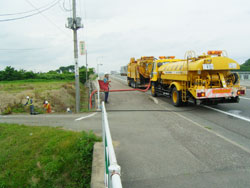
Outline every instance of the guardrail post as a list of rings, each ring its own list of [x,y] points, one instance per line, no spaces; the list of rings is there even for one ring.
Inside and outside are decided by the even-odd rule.
[[[116,164],[111,164],[113,165],[110,165],[108,169],[109,171],[109,182],[113,182],[111,184],[111,188],[122,188],[121,182],[120,180],[120,176],[121,170],[120,166]]]

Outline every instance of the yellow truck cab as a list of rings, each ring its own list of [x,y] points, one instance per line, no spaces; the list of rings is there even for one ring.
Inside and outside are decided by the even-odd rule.
[[[156,88],[157,85],[158,87],[158,81],[160,84],[161,80],[161,71],[160,73],[159,68],[166,65],[170,63],[175,63],[183,60],[181,59],[175,59],[175,56],[159,56],[159,59],[155,59],[155,62],[154,60],[153,65],[150,78],[151,82],[151,92],[152,96],[156,97],[158,93],[159,94],[167,94],[164,91],[164,89],[160,90]],[[157,91],[155,90],[157,89]]]

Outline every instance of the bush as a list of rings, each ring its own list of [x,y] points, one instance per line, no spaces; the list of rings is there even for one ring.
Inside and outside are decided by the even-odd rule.
[[[35,73],[31,71],[19,70],[19,71],[14,69],[13,67],[8,66],[2,71],[0,71],[0,81],[6,81],[23,80],[32,79],[51,80],[74,80],[75,78],[74,70],[74,66],[70,65],[72,66],[64,67],[60,67],[60,69],[55,71],[50,71],[46,73]],[[86,81],[86,69],[83,65],[83,67],[80,67],[80,72],[79,70],[80,76],[80,81],[83,83],[87,82]],[[89,75],[94,73],[93,69],[89,69],[88,72],[88,77],[89,79]]]
[[[4,115],[8,115],[12,113],[12,110],[10,106],[8,106],[3,110],[2,114]]]

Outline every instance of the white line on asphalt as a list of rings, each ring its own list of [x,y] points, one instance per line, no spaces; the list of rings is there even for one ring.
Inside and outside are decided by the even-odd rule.
[[[248,121],[246,122],[250,122],[250,119],[249,119],[245,117],[230,113],[223,111],[215,108],[209,107],[211,106],[206,106],[204,105],[203,107],[216,111],[230,116],[243,120]]]
[[[81,117],[74,120],[77,121],[91,117],[97,114],[97,112],[94,113],[87,116]]]
[[[201,128],[211,133],[212,133],[228,142],[236,146],[249,153],[250,153],[250,150],[247,148],[231,140],[216,132],[210,129],[208,129],[204,126],[184,116],[176,112],[172,112],[179,116],[185,119]]]
[[[240,99],[243,99],[250,100],[250,98],[244,97],[240,97]]]
[[[155,97],[149,96],[149,98],[153,100],[155,104],[156,104],[160,103],[158,101]]]

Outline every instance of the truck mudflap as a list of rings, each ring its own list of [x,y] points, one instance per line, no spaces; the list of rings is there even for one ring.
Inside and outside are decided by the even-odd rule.
[[[246,87],[245,87],[239,86],[241,87],[225,88],[221,88],[203,89],[197,89],[196,92],[196,99],[204,99],[215,98],[213,99],[220,98],[228,98],[235,97],[243,95],[245,95],[246,91]]]

